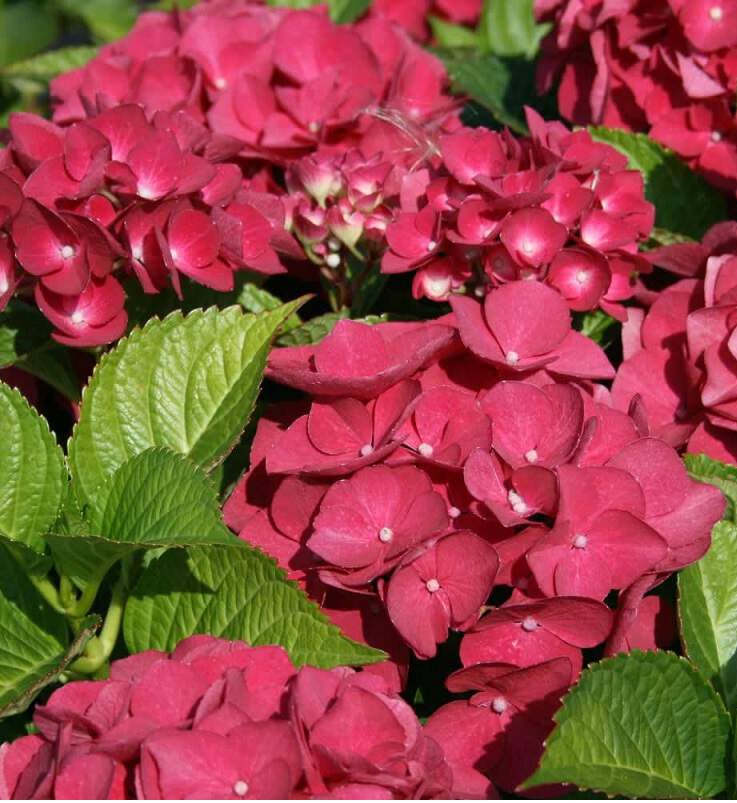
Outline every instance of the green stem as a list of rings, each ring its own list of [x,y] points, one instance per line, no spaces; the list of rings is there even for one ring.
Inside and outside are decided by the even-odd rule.
[[[57,589],[47,576],[40,577],[41,576],[27,575],[32,584],[48,604],[56,611],[60,613],[65,613],[65,609]]]
[[[72,602],[65,610],[67,616],[73,618],[80,618],[86,615],[92,606],[99,590],[102,581],[107,571],[107,569],[96,578],[91,579],[85,587],[80,597]]]
[[[63,607],[67,610],[75,605],[76,601],[76,594],[74,586],[71,580],[66,575],[61,575],[59,593]]]
[[[100,634],[94,637],[88,642],[83,655],[70,665],[69,670],[89,675],[98,672],[111,656],[119,636],[123,613],[128,594],[128,586],[126,581],[125,572],[121,573],[112,589],[110,602]]]

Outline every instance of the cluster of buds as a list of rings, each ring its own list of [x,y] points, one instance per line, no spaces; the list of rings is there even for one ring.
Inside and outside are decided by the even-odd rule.
[[[636,294],[638,274],[652,270],[650,263],[638,254],[638,244],[651,233],[655,209],[645,200],[642,174],[627,168],[627,159],[610,146],[595,142],[586,131],[569,132],[561,123],[545,123],[535,112],[527,110],[530,137],[520,141],[507,132],[498,133],[485,129],[461,129],[440,138],[439,168],[417,170],[404,180],[398,214],[386,231],[388,249],[381,266],[386,274],[415,270],[414,296],[442,300],[469,289],[480,297],[497,285],[520,279],[541,281],[555,288],[575,312],[600,308],[621,320],[627,316],[621,302]]]

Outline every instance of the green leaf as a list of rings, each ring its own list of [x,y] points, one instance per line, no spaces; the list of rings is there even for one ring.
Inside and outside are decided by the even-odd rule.
[[[12,698],[4,697],[4,702],[0,702],[0,718],[8,717],[21,713],[26,710],[40,692],[47,686],[56,681],[59,677],[75,659],[82,654],[87,644],[103,622],[99,616],[91,615],[81,621],[77,635],[65,651],[49,658],[47,662],[31,675],[27,677],[15,687]]]
[[[132,0],[55,0],[58,6],[68,15],[79,18],[85,24],[96,39],[108,42],[121,38],[130,30],[135,21],[137,12],[136,5]]]
[[[278,309],[283,303],[280,299],[253,282],[246,282],[240,289],[235,300],[249,312],[257,314]],[[287,332],[299,326],[303,323],[299,316],[295,311],[282,323],[281,332]]]
[[[584,313],[581,318],[579,330],[585,335],[601,345],[606,347],[612,338],[612,328],[619,322],[615,319],[601,310]]]
[[[661,228],[655,227],[651,232],[647,242],[644,246],[647,249],[676,244],[689,243],[694,242],[693,238],[686,235],[680,234]]]
[[[570,783],[582,788],[633,798],[712,798],[726,787],[725,764],[730,727],[729,717],[717,693],[688,662],[672,653],[635,651],[596,663],[584,671],[578,683],[563,700],[563,706],[555,716],[556,726],[547,743],[540,767],[525,784],[525,788],[548,783]]]
[[[602,127],[590,127],[589,131],[594,139],[611,145],[628,157],[631,167],[644,173],[646,197],[656,206],[656,226],[677,234],[700,239],[709,227],[727,217],[726,205],[724,195],[710,185],[695,173],[675,154],[643,134]]]
[[[38,347],[47,344],[50,338],[52,327],[37,308],[14,299],[8,305],[0,314],[0,368],[12,365]]]
[[[25,59],[49,47],[58,35],[58,19],[43,3],[32,0],[19,0],[19,2],[0,4],[0,67]]]
[[[0,710],[6,711],[8,715],[18,710],[21,700],[27,703],[26,699],[51,672],[63,662],[67,652],[67,626],[65,618],[51,609],[38,593],[13,558],[11,552],[0,543]]]
[[[727,501],[727,508],[724,518],[735,522],[735,512],[737,508],[737,467],[714,460],[703,454],[685,454],[684,461],[687,469],[691,477],[696,480],[714,485],[722,491]]]
[[[284,333],[276,341],[279,346],[309,345],[318,343],[329,334],[339,320],[350,317],[350,310],[344,309],[339,312],[326,313],[309,320],[303,324]]]
[[[70,466],[80,500],[90,502],[101,485],[129,458],[149,448],[161,446],[189,457],[193,462],[207,470],[214,468],[236,444],[253,409],[271,342],[283,322],[299,307],[300,300],[259,316],[245,315],[240,308],[197,310],[185,317],[177,311],[163,320],[154,319],[122,341],[102,358],[83,394],[81,416],[69,445]]]
[[[720,522],[713,529],[711,547],[705,556],[679,573],[678,579],[679,599],[679,614],[682,641],[686,654],[721,694],[731,712],[737,710],[737,571],[737,526],[729,522]]]
[[[21,393],[0,382],[0,420],[2,424],[2,440],[0,444],[0,534],[40,554],[44,552],[45,542],[42,536],[56,519],[67,483],[67,477],[63,454],[47,424],[29,404]]]
[[[533,11],[534,0],[485,0],[479,28],[479,38],[482,50],[502,56],[524,56],[531,59],[537,51],[541,40],[551,28],[550,24],[540,25],[536,23]]]
[[[334,22],[341,24],[351,23],[358,19],[367,11],[371,4],[371,0],[328,0],[328,5],[331,17]]]
[[[48,538],[60,570],[82,587],[93,579],[99,579],[124,555],[138,549],[208,545],[236,546],[240,543],[221,521],[217,492],[205,474],[185,457],[162,448],[147,450],[129,459],[99,489],[80,527],[79,518],[67,523],[66,532],[58,532]]]
[[[91,532],[118,543],[139,547],[214,545],[229,545],[239,543],[221,521],[216,491],[202,471],[187,459],[166,449],[148,449],[129,459],[97,493],[90,509],[89,520]]]
[[[432,14],[428,19],[434,39],[437,43],[439,47],[446,49],[469,48],[477,48],[479,44],[479,36],[477,32],[463,25],[454,24]]]
[[[519,134],[528,134],[523,108],[527,105],[537,109],[547,117],[552,116],[551,105],[551,96],[538,96],[535,86],[535,63],[519,58],[501,58],[491,54],[481,54],[453,51],[440,51],[439,55],[445,64],[455,92],[466,95],[493,115],[493,120],[475,119],[478,115],[473,107],[464,114],[464,121],[467,125],[476,126],[480,124],[494,126],[494,120],[499,125],[508,127]]]
[[[2,70],[2,76],[14,83],[18,81],[30,81],[45,84],[60,74],[80,67],[86,64],[96,56],[99,48],[92,46],[69,46],[36,55],[31,58],[16,62]]]
[[[169,551],[152,562],[144,572],[129,599],[124,616],[124,635],[129,651],[136,652],[151,649],[171,650],[181,639],[196,633],[205,633],[230,639],[239,639],[255,645],[278,644],[286,649],[295,663],[327,667],[342,665],[373,663],[386,657],[381,652],[348,640],[320,611],[295,584],[286,580],[283,571],[265,554],[242,543],[240,548],[205,547]]]
[[[50,385],[68,399],[79,402],[81,396],[79,387],[80,381],[72,364],[69,350],[64,347],[49,347],[31,353],[19,359],[17,363],[18,367]]]

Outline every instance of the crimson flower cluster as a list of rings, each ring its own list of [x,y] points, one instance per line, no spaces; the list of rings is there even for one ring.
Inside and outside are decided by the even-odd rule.
[[[343,668],[328,671],[307,667],[297,670],[281,647],[255,647],[205,636],[193,636],[181,642],[171,654],[149,651],[113,662],[107,681],[74,681],[54,692],[45,705],[35,707],[34,723],[39,732],[0,747],[0,793],[4,799],[180,799],[447,798],[453,776],[438,744],[426,734],[411,708],[376,676]]]
[[[654,263],[683,278],[660,293],[648,311],[632,309],[623,329],[624,361],[619,369],[612,390],[614,402],[623,410],[636,395],[641,399],[654,433],[678,448],[686,445],[691,453],[703,453],[730,464],[737,462],[737,345],[737,223],[727,222],[715,225],[700,243],[684,243],[657,249],[649,254]]]
[[[336,26],[323,11],[303,12],[269,8],[244,0],[202,3],[189,13],[143,13],[129,36],[106,47],[89,65],[57,78],[51,89],[56,102],[54,123],[26,113],[11,115],[9,147],[0,153],[0,310],[14,293],[31,295],[55,328],[55,339],[70,346],[95,346],[115,341],[126,330],[125,294],[120,278],[135,277],[146,294],[171,286],[181,295],[181,276],[222,292],[233,288],[235,271],[248,269],[267,275],[286,271],[285,263],[305,260],[305,251],[288,229],[298,232],[309,256],[330,270],[332,241],[352,247],[358,215],[361,234],[381,230],[387,216],[378,193],[388,176],[380,152],[391,153],[393,163],[417,158],[413,151],[429,130],[453,126],[456,116],[445,93],[446,75],[441,63],[390,22],[370,19],[357,26]],[[275,181],[272,169],[318,150],[337,154],[348,182],[346,199],[329,218],[331,238],[316,238],[317,212],[305,208],[298,189],[289,197]],[[291,170],[294,181],[309,182],[306,165]]]
[[[548,90],[560,76],[558,95],[560,113],[570,121],[585,125],[592,123],[636,130],[650,130],[650,135],[683,156],[715,184],[729,191],[737,191],[737,122],[734,104],[737,70],[737,1],[727,0],[536,0],[535,7],[539,20],[553,21],[554,29],[544,42],[538,75],[540,89]]]
[[[481,297],[489,288],[518,279],[540,280],[558,290],[573,311],[591,310],[598,306],[621,320],[627,317],[621,302],[635,294],[638,274],[652,268],[636,250],[653,228],[654,208],[645,200],[642,174],[627,168],[627,159],[608,145],[595,142],[586,131],[570,132],[562,123],[546,123],[532,109],[527,111],[531,137],[520,141],[507,132],[498,133],[483,128],[458,130],[440,138],[439,170],[418,169],[403,181],[398,214],[385,231],[388,248],[381,265],[386,274],[415,270],[414,296],[442,300],[468,285]]]
[[[453,314],[433,322],[367,324],[342,320],[319,345],[277,349],[269,360],[269,378],[309,394],[306,401],[277,405],[259,421],[248,470],[225,505],[225,520],[243,539],[272,555],[349,635],[387,650],[392,660],[368,669],[400,689],[406,675],[408,647],[420,658],[431,658],[452,629],[464,633],[459,654],[465,668],[447,680],[451,691],[476,691],[471,698],[444,706],[430,718],[427,729],[442,746],[453,769],[455,796],[488,795],[492,783],[512,792],[534,767],[562,692],[575,680],[582,666],[582,651],[608,640],[608,651],[656,645],[656,624],[667,612],[657,598],[642,596],[672,572],[696,560],[708,549],[711,528],[724,510],[719,490],[690,480],[674,448],[651,434],[643,406],[636,398],[626,413],[616,409],[602,381],[615,374],[601,347],[571,328],[569,308],[559,293],[542,283],[520,280],[489,291],[482,303],[468,296],[452,297]],[[613,590],[622,592],[614,611],[605,602]],[[486,607],[493,591],[504,604]]]

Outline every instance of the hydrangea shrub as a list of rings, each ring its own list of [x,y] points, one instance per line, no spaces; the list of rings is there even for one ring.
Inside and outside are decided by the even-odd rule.
[[[206,0],[142,12],[129,32],[99,47],[17,66],[50,82],[48,115],[22,108],[9,114],[0,157],[0,734],[0,797],[7,799],[477,799],[601,794],[633,798],[713,798],[734,795],[737,446],[737,235],[729,128],[735,112],[734,5],[730,0],[398,2],[262,3],[255,0]]]

